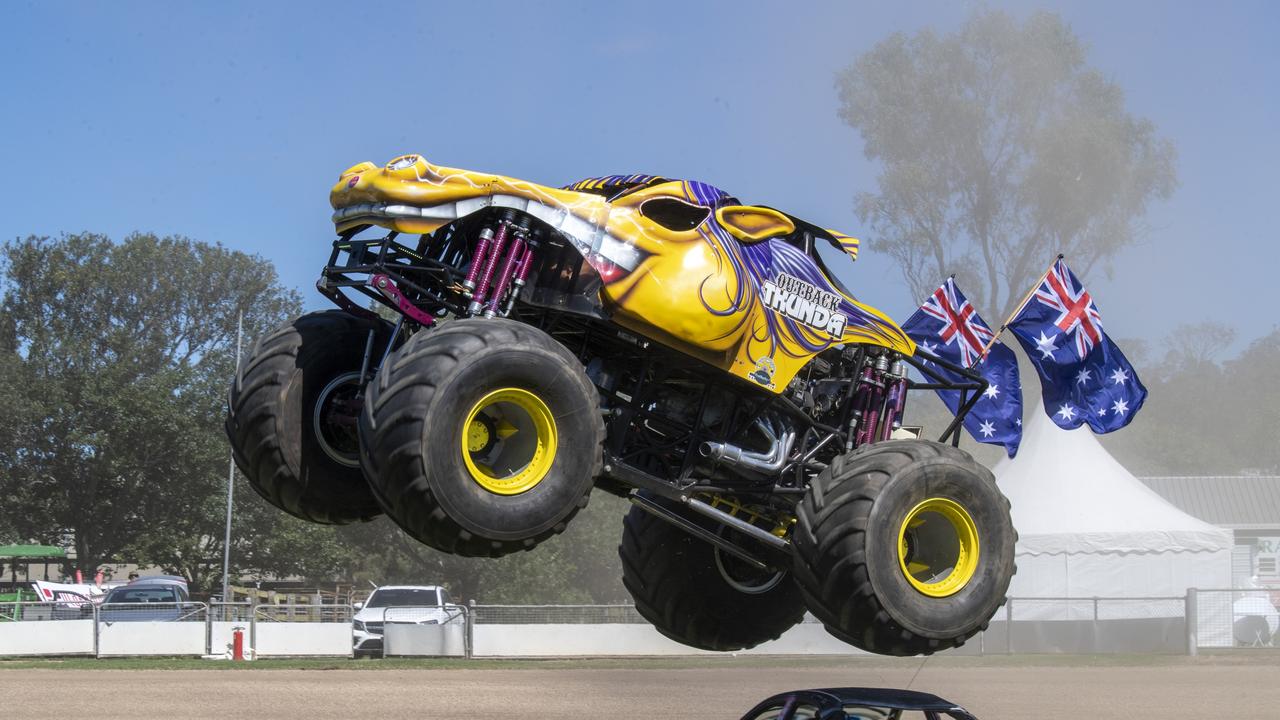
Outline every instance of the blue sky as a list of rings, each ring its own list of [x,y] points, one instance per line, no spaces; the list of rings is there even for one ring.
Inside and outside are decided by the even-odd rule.
[[[434,162],[555,184],[613,172],[646,172],[711,181],[749,202],[764,203],[865,238],[851,205],[854,193],[875,188],[876,168],[863,159],[859,135],[837,119],[834,74],[891,32],[955,28],[974,6],[955,2],[867,3],[305,3],[9,3],[4,10],[8,56],[0,82],[6,108],[0,116],[4,173],[0,173],[0,238],[93,230],[119,238],[134,230],[180,234],[258,253],[275,262],[285,282],[302,290],[311,307],[323,306],[311,287],[327,255],[332,232],[326,193],[342,169],[364,159],[380,163],[405,152],[421,152]],[[1089,62],[1127,90],[1129,111],[1149,118],[1179,146],[1181,189],[1150,212],[1151,236],[1122,255],[1112,274],[1083,278],[1098,299],[1111,334],[1157,341],[1180,322],[1220,319],[1238,327],[1242,344],[1277,327],[1274,303],[1257,301],[1274,287],[1280,252],[1274,220],[1280,199],[1280,42],[1280,5],[1265,3],[991,3],[1021,15],[1042,8],[1060,13],[1090,48]],[[841,275],[856,295],[902,320],[916,307],[892,262],[868,252]]]

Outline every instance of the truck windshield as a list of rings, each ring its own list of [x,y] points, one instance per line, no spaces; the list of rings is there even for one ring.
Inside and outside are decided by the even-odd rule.
[[[420,589],[402,588],[400,589],[381,589],[374,592],[367,602],[366,607],[432,606],[439,605],[436,589]]]

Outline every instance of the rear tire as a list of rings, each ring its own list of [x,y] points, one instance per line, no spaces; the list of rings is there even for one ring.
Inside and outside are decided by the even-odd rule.
[[[623,568],[623,583],[633,597],[636,610],[664,636],[688,646],[711,651],[737,651],[776,639],[802,619],[805,611],[802,595],[789,572],[744,573],[749,566],[640,507],[632,507],[625,519],[623,536],[619,552]],[[712,521],[682,513],[688,519],[713,531],[717,527]],[[671,510],[676,506],[662,501]]]
[[[243,362],[229,392],[225,428],[236,464],[254,489],[271,504],[296,517],[319,524],[342,524],[368,520],[382,513],[359,469],[353,405],[349,433],[327,411],[321,419],[316,407],[338,402],[358,403],[358,378],[370,329],[375,332],[374,353],[384,350],[391,332],[387,322],[358,317],[339,310],[305,314],[257,342]]]
[[[596,391],[576,358],[554,339],[532,326],[497,318],[453,320],[436,329],[418,332],[390,356],[371,385],[360,421],[361,459],[372,490],[389,517],[414,538],[434,548],[457,555],[495,557],[530,548],[564,530],[572,517],[585,506],[600,468],[604,429]]]
[[[831,634],[869,652],[890,655],[928,654],[960,645],[985,627],[1003,602],[1014,570],[1015,532],[1011,523],[1008,501],[999,491],[990,472],[962,451],[943,444],[916,440],[895,440],[871,445],[839,458],[816,478],[797,509],[797,523],[793,537],[796,577],[810,611],[824,623]]]

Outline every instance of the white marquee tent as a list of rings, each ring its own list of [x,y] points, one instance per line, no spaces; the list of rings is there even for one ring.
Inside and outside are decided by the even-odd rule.
[[[1011,503],[1012,518],[1020,536],[1016,549],[1017,571],[1008,594],[1013,598],[1164,597],[1184,596],[1188,588],[1230,588],[1232,534],[1182,512],[1141,483],[1106,451],[1086,426],[1069,432],[1056,426],[1039,406],[1028,415],[1018,457],[998,463],[993,470],[1000,487]]]

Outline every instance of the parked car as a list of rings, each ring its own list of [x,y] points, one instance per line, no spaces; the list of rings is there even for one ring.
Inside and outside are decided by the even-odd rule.
[[[188,592],[188,582],[184,577],[173,575],[157,575],[153,576],[145,576],[131,579],[128,584],[131,585],[141,585],[139,584],[154,585],[159,584],[174,585],[180,587],[185,596]]]
[[[180,582],[172,578],[152,578],[137,580],[109,591],[100,606],[98,616],[100,621],[108,623],[124,621],[176,621],[199,618],[199,610],[204,606],[190,601],[185,581]]]
[[[353,619],[353,648],[356,656],[380,656],[383,649],[384,623],[388,621],[424,624],[442,624],[458,616],[461,612],[461,607],[452,603],[446,589],[439,586],[384,586],[375,590],[364,603],[356,603],[354,607],[357,611]]]
[[[876,688],[829,688],[793,691],[777,694],[763,701],[743,716],[742,720],[942,720],[947,717],[956,720],[977,720],[974,716],[959,705],[931,694],[907,690]]]

